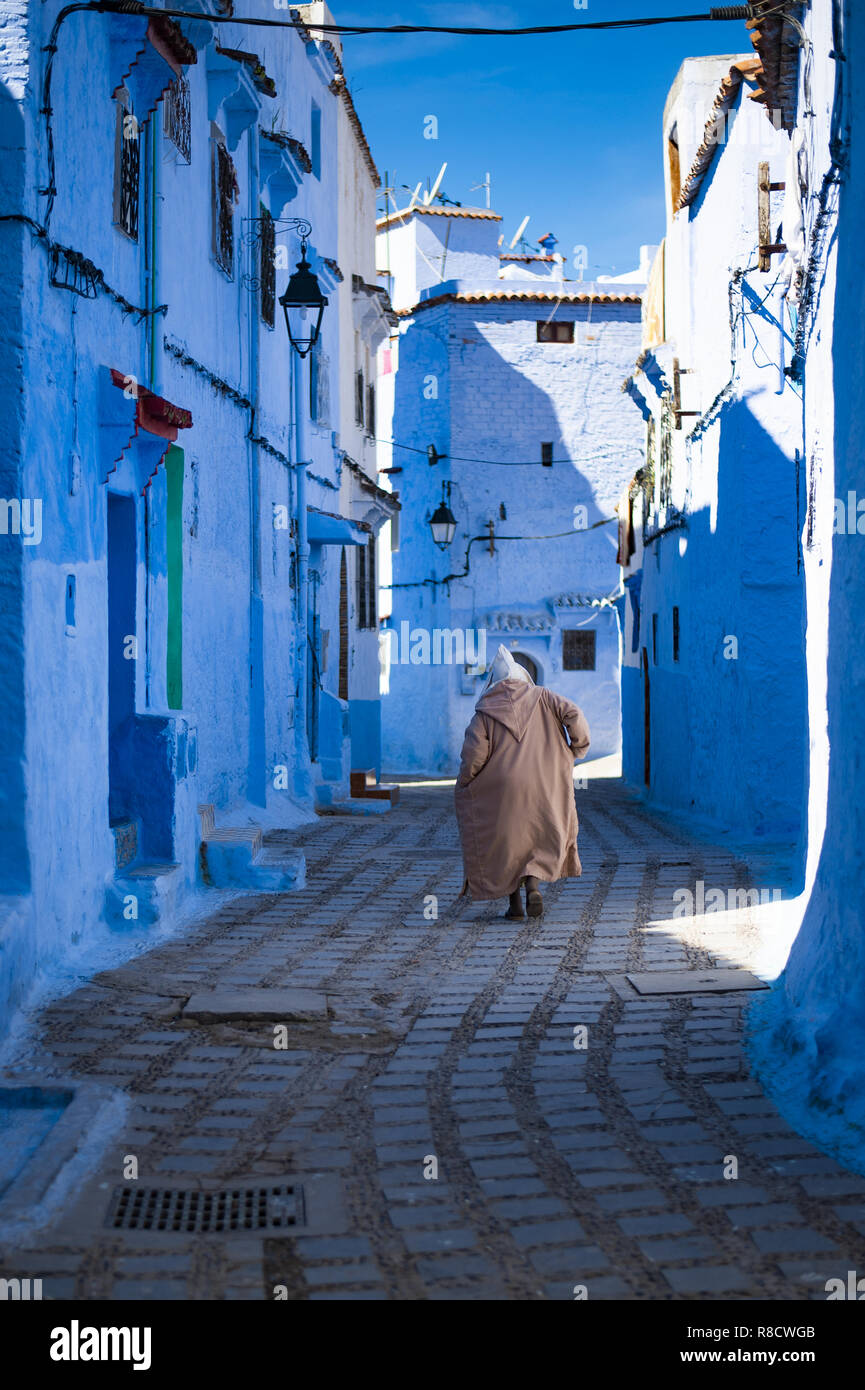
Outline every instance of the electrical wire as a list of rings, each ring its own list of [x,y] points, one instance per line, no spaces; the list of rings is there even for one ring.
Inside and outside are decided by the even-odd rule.
[[[380,585],[382,589],[397,589],[421,587],[428,585],[435,587],[449,585],[452,581],[465,579],[470,573],[470,553],[472,545],[478,542],[503,541],[530,541],[563,538],[570,536],[581,535],[597,528],[618,522],[619,518],[615,516],[601,519],[590,526],[578,530],[573,528],[569,531],[531,536],[511,536],[488,533],[471,537],[467,544],[465,558],[465,567],[463,571],[448,575],[440,579],[431,577],[418,581],[409,581]]]
[[[538,459],[521,461],[495,460],[453,455],[437,455],[440,459],[446,457],[453,461],[495,466],[526,466],[549,467],[553,464],[571,464],[576,466],[576,461],[571,459],[553,459],[550,464],[544,464]],[[391,440],[385,440],[373,437],[375,443],[427,456],[427,449],[410,446]],[[596,462],[613,458],[624,458],[629,456],[619,453],[607,451],[590,457],[581,462]]]
[[[238,16],[218,16],[219,24],[246,24],[257,27],[308,29],[313,34],[319,33],[344,37],[371,35],[404,35],[426,33],[466,36],[493,36],[518,37],[559,34],[584,31],[623,30],[689,22],[744,20],[754,17],[754,8],[750,3],[730,6],[713,7],[707,12],[696,14],[588,21],[566,24],[517,27],[443,26],[402,24],[392,25],[324,24],[301,20],[299,16],[286,19]],[[181,9],[140,5],[134,0],[95,0],[90,4],[74,7],[109,12],[201,20],[202,13]]]

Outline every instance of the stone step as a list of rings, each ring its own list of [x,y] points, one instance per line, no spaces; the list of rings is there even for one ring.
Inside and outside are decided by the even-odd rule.
[[[104,917],[109,926],[118,930],[133,930],[142,926],[152,926],[163,920],[171,920],[176,910],[178,899],[184,880],[182,865],[166,861],[155,861],[134,864],[115,876],[107,886],[104,910]]]
[[[122,870],[134,862],[138,855],[140,823],[138,819],[129,819],[112,823],[110,827],[115,843],[115,870]]]
[[[367,794],[369,788],[374,788],[377,781],[376,772],[370,768],[366,770],[351,770],[350,775],[350,792],[351,796],[361,797]]]
[[[355,770],[350,773],[350,798],[385,800],[389,801],[391,805],[397,805],[399,798],[399,786],[378,783],[374,770]]]
[[[197,811],[199,815],[201,823],[201,839],[206,840],[215,827],[215,806],[211,803],[204,803],[197,806]]]
[[[288,891],[305,885],[305,856],[300,852],[264,846],[261,828],[256,826],[213,829],[200,846],[200,863],[202,880],[208,887],[250,889],[260,891]]]

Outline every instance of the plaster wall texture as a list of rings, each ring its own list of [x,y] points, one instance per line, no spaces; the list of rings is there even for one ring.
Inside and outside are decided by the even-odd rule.
[[[453,771],[482,679],[464,670],[465,661],[413,664],[403,636],[405,630],[469,632],[469,662],[475,651],[475,634],[484,633],[489,656],[501,640],[536,663],[540,680],[576,700],[587,713],[596,754],[615,752],[619,745],[618,629],[614,610],[599,603],[617,589],[615,526],[594,524],[612,517],[616,498],[642,458],[640,421],[620,393],[639,336],[639,304],[469,303],[447,301],[418,311],[402,323],[393,399],[394,464],[401,466],[400,492],[407,521],[400,550],[394,557],[391,626],[396,634],[383,705],[384,750],[387,766],[427,772]],[[561,632],[589,626],[596,634],[596,670],[563,671]],[[457,519],[456,536],[444,556],[433,543],[427,520],[441,499],[441,482],[450,482],[450,505]],[[494,286],[498,257],[490,255],[478,280],[458,277],[430,287],[423,297]],[[574,324],[574,343],[538,343],[536,323],[551,318]],[[429,443],[445,457],[432,469],[424,456]],[[541,443],[552,444],[553,467],[541,466]],[[491,556],[487,539],[490,520],[497,538]],[[394,285],[395,303],[404,302],[398,276]],[[420,217],[416,222],[438,224],[452,219]],[[535,280],[507,287],[537,289]]]
[[[3,817],[0,1027],[37,974],[73,960],[99,938],[116,869],[108,797],[139,825],[139,855],[177,865],[179,901],[197,890],[198,802],[215,802],[218,819],[290,824],[312,813],[303,799],[297,748],[297,651],[306,625],[298,621],[294,530],[274,525],[275,506],[289,522],[297,508],[291,354],[280,315],[272,330],[261,321],[254,226],[264,204],[274,217],[304,215],[313,223],[309,259],[333,305],[323,321],[332,417],[324,425],[307,420],[308,503],[332,512],[339,509],[340,325],[333,295],[340,231],[338,98],[328,90],[335,71],[326,47],[291,31],[255,31],[255,48],[278,95],[257,88],[247,64],[215,52],[216,30],[205,21],[183,21],[198,58],[188,68],[191,158],[188,163],[163,129],[162,83],[154,88],[151,114],[139,104],[139,226],[137,243],[113,224],[117,103],[111,95],[125,75],[137,101],[135,55],[154,61],[142,18],[75,13],[61,27],[52,84],[56,187],[49,233],[52,241],[82,252],[133,307],[168,306],[150,317],[126,312],[102,287],[90,299],[50,285],[47,243],[20,220],[0,223],[4,329],[0,373],[4,402],[4,497],[38,499],[42,507],[39,543],[9,534],[0,537],[0,571],[4,593],[3,691],[15,733],[5,746]],[[4,5],[0,142],[3,152],[2,211],[44,222],[48,174],[41,108],[44,47],[60,4]],[[166,464],[155,470],[166,440],[135,426],[136,392],[140,386],[191,412],[193,427],[178,430],[183,498],[176,522],[169,522]],[[236,176],[231,272],[221,269],[213,255],[211,166],[216,129],[230,150]],[[123,590],[131,604],[131,708],[122,738],[110,729],[109,682],[128,676],[109,640],[109,610]],[[182,559],[182,705],[168,679],[171,525],[179,531]],[[339,567],[325,554],[318,597],[324,627],[337,633]],[[130,500],[132,527],[110,553],[108,493]],[[315,155],[316,172],[304,172],[302,154],[275,155],[262,130],[289,134]],[[278,237],[277,295],[298,258],[298,240]],[[109,748],[123,777],[112,785]],[[109,584],[109,553],[121,582]],[[342,755],[349,734],[338,718]]]
[[[751,1009],[751,1051],[754,1067],[781,1109],[799,1129],[859,1172],[865,1172],[865,1090],[862,1073],[865,1027],[862,987],[865,947],[860,903],[865,867],[863,860],[862,762],[857,720],[865,669],[858,638],[865,581],[862,535],[835,528],[836,498],[847,508],[849,491],[859,498],[863,471],[861,431],[862,387],[860,232],[865,209],[863,66],[865,59],[865,12],[819,0],[804,18],[807,37],[813,47],[807,89],[800,85],[800,117],[803,137],[799,168],[803,186],[804,257],[814,256],[804,339],[804,437],[809,505],[803,529],[803,553],[807,590],[807,654],[810,748],[807,861],[803,891],[791,905],[785,925],[790,955],[770,994]],[[828,56],[843,53],[843,63]]]
[[[644,647],[649,661],[651,772],[646,795],[657,805],[727,827],[743,837],[795,842],[800,860],[806,770],[803,576],[798,536],[800,524],[801,387],[784,374],[792,334],[776,260],[768,273],[757,271],[757,164],[767,160],[772,178],[783,181],[789,138],[762,115],[765,131],[753,125],[744,87],[727,118],[725,136],[691,206],[669,217],[665,247],[666,343],[655,346],[635,378],[655,419],[652,496],[636,499],[641,545],[625,572],[628,588],[640,574],[640,635],[635,651],[633,607],[628,601],[623,658],[631,671],[624,697],[624,773],[635,786],[644,786],[644,679],[636,674]],[[688,59],[668,101],[664,129],[692,130],[691,101],[705,111],[705,89],[688,80],[696,63]],[[669,429],[670,487],[662,495],[663,394],[675,391],[674,358],[680,366],[681,429]],[[732,61],[727,57],[699,66],[720,79]],[[674,654],[674,609],[678,616],[679,650]]]

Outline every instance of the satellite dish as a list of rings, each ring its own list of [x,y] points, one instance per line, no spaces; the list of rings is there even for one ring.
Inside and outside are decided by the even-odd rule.
[[[528,223],[530,219],[530,215],[527,215],[520,224],[514,236],[509,244],[509,249],[513,250],[522,237]]]

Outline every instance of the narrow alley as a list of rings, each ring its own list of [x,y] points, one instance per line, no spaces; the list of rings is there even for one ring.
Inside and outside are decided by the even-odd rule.
[[[95,1300],[739,1299],[826,1300],[826,1281],[865,1266],[865,1180],[845,1171],[791,1130],[749,1075],[741,1044],[748,991],[675,994],[676,975],[687,969],[691,988],[711,969],[747,970],[755,945],[747,913],[675,918],[674,893],[686,884],[748,886],[762,869],[651,819],[615,779],[590,779],[577,793],[583,877],[545,886],[544,916],[506,922],[501,903],[472,904],[464,897],[450,782],[402,782],[402,802],[387,816],[330,816],[270,841],[306,852],[309,887],[289,895],[240,895],[199,925],[52,1003],[34,1023],[39,1045],[19,1039],[18,1067],[123,1089],[130,1099],[126,1120],[57,1223],[13,1254],[19,1275],[42,1278],[44,1297]],[[224,1189],[232,1184],[289,1185],[290,1231],[256,1230],[255,1212],[219,1236],[185,1228],[147,1231],[108,1213],[132,1161],[139,1189]],[[297,1000],[327,997],[322,1016],[273,1022],[191,1021],[180,1012],[193,994],[248,988],[306,991]],[[671,992],[642,997],[628,980],[644,969]]]

